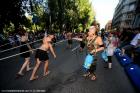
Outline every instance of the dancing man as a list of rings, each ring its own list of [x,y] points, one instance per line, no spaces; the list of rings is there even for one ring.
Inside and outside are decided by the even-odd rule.
[[[21,37],[20,41],[21,39],[20,43],[21,41],[20,53],[22,53],[20,56],[24,58],[25,61],[18,73],[17,72],[16,78],[17,78],[24,75],[23,72],[23,71],[26,67],[26,71],[30,71],[32,68],[29,67],[30,61],[30,52],[31,50],[33,54],[33,52],[32,49],[29,43],[28,42],[28,34],[24,29],[20,29],[20,37]],[[29,52],[29,50],[30,50],[30,51]]]
[[[55,59],[56,57],[56,55],[53,48],[51,43],[53,38],[54,38],[54,35],[50,35],[52,34],[48,35],[48,36],[43,38],[43,42],[41,46],[37,49],[35,57],[36,59],[36,64],[33,70],[32,74],[30,78],[30,81],[32,81],[38,78],[39,77],[35,75],[41,63],[41,62],[45,62],[44,69],[44,75],[42,76],[44,76],[48,75],[50,71],[48,71],[49,56],[48,55],[47,51],[50,50],[54,57]]]

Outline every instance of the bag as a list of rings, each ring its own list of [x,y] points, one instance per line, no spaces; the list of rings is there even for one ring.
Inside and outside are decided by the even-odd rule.
[[[107,48],[106,50],[107,56],[113,56],[115,49],[116,48],[112,46],[114,45],[110,44]]]
[[[88,54],[85,59],[84,65],[83,66],[86,70],[90,68],[91,65],[94,61],[94,55]],[[89,44],[93,43],[93,45],[95,41],[98,36],[97,36],[91,41],[87,43]],[[95,45],[94,44],[94,46],[95,46]]]
[[[101,55],[102,55],[103,60],[106,62],[108,62],[108,58],[107,55],[106,50],[104,50]]]
[[[93,63],[94,57],[93,55],[88,54],[85,59],[84,65],[82,66],[86,69],[89,69],[92,63]]]

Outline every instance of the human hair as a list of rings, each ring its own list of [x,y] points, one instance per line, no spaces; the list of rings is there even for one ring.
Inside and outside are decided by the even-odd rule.
[[[19,34],[20,36],[24,36],[26,32],[27,31],[23,28],[19,28]]]
[[[96,26],[91,26],[89,29],[89,30],[94,29],[95,29],[95,35],[98,35],[98,30]]]

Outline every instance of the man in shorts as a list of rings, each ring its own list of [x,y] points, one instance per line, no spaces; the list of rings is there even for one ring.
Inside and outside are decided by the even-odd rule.
[[[48,36],[43,38],[43,42],[41,46],[37,49],[35,57],[36,59],[36,64],[33,70],[32,74],[30,78],[30,81],[32,81],[38,78],[39,77],[35,75],[41,63],[41,62],[45,62],[44,69],[44,75],[42,76],[45,76],[49,74],[48,67],[49,59],[48,54],[48,50],[50,50],[54,57],[55,59],[56,57],[56,55],[53,48],[51,43],[53,38],[54,38],[54,35],[48,35]]]

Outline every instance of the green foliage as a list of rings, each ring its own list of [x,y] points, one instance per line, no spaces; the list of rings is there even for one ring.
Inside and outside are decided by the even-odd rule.
[[[27,21],[25,16],[24,13],[22,6],[22,2],[25,1],[25,2],[28,0],[3,0],[0,4],[0,29],[1,33],[4,31],[5,27],[10,27],[11,23],[13,23],[15,27],[16,30],[22,23],[24,25],[26,22]]]
[[[91,24],[94,20],[95,14],[94,10],[92,8],[90,2],[89,4],[89,0],[77,0],[78,4],[78,8],[79,12],[78,10],[79,14],[79,18],[83,28],[83,30],[86,30]]]
[[[95,14],[92,8],[90,2],[89,4],[89,0],[56,0],[46,0],[46,1],[48,5],[47,12],[42,10],[44,10],[43,4],[34,2],[33,4],[34,8],[34,12],[39,18],[39,24],[37,24],[43,28],[41,29],[47,28],[52,31],[59,32],[64,31],[62,30],[69,31],[74,31],[75,29],[79,31],[83,30],[84,31],[89,27],[94,20]],[[79,25],[80,23],[80,27]]]
[[[91,24],[94,21],[95,13],[91,6],[91,5],[89,2],[89,0],[3,0],[5,1],[1,3],[0,7],[3,7],[1,8],[0,9],[0,30],[11,29],[14,31],[14,29],[18,28],[20,25],[24,25],[27,28],[31,30],[37,30],[48,29],[51,31],[60,32],[65,30],[66,31],[85,31]],[[37,23],[32,23],[32,19],[34,13],[36,15],[38,19]],[[29,12],[29,16],[25,17],[25,12]],[[12,29],[11,27],[11,23],[13,24]],[[30,4],[28,6],[27,8],[26,4]],[[24,3],[25,5],[22,4]]]

